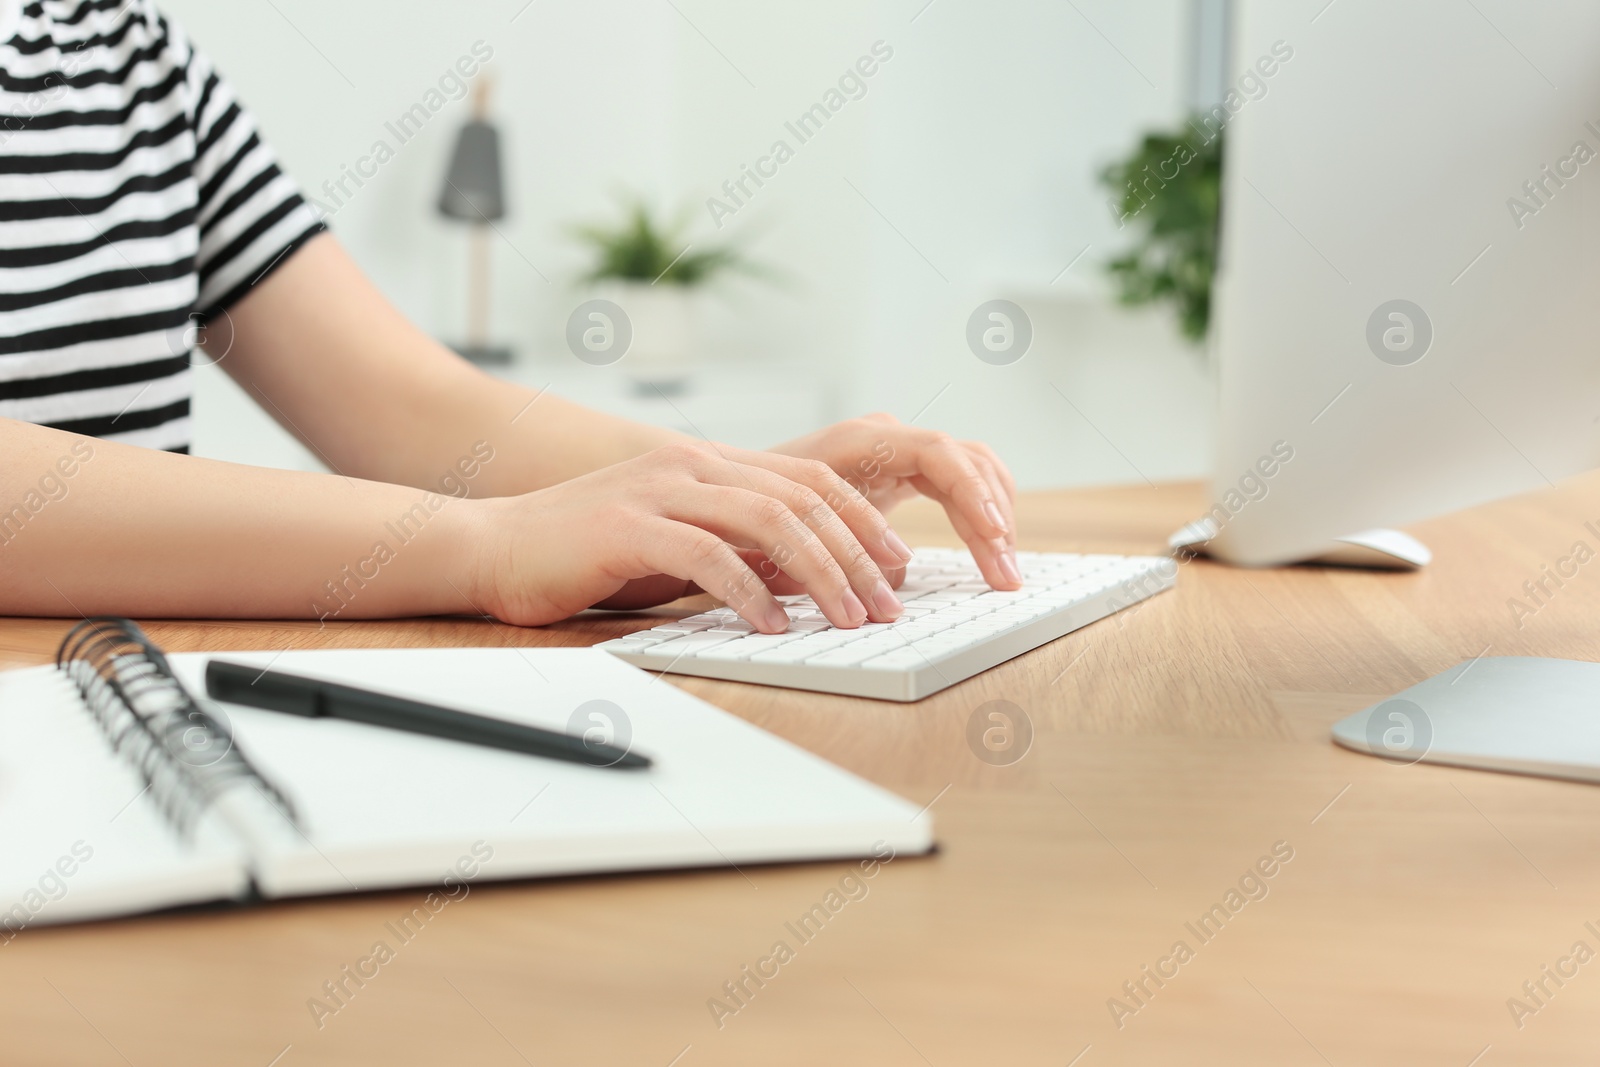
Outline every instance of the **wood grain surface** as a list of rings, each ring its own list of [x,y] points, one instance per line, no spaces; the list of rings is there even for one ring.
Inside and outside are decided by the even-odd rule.
[[[1477,1065],[1594,1063],[1600,962],[1573,962],[1575,941],[1599,953],[1600,795],[1592,786],[1374,760],[1332,746],[1331,722],[1449,666],[1485,653],[1600,658],[1600,562],[1588,564],[1535,605],[1522,589],[1583,540],[1599,551],[1600,478],[1590,478],[1412,527],[1437,555],[1429,569],[1408,575],[1306,567],[1250,572],[1199,561],[1183,564],[1177,589],[916,704],[901,705],[694,679],[673,683],[933,810],[940,852],[891,861],[808,942],[786,929],[856,867],[837,863],[487,885],[449,906],[329,1017],[307,1007],[423,896],[397,892],[30,930],[0,948],[0,1061],[9,1064],[643,1064],[1103,1065],[1164,1063]],[[590,614],[553,627],[522,630],[475,618],[336,624],[150,621],[147,630],[170,650],[384,646],[587,645],[689,610],[693,603],[637,615]],[[1163,486],[1033,494],[1018,505],[1026,549],[1158,552],[1170,530],[1204,509],[1198,486]],[[980,760],[966,739],[969,718],[994,699],[1020,707],[1034,733],[1025,755],[1003,767]],[[70,620],[0,620],[0,666],[45,663]],[[956,543],[934,509],[909,505],[895,520],[912,545]],[[760,984],[744,976],[781,940],[793,956]],[[1219,903],[1227,922],[1197,925]],[[1576,969],[1556,984],[1542,968]]]

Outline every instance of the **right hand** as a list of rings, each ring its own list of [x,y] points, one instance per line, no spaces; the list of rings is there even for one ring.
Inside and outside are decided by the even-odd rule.
[[[781,633],[790,621],[775,596],[805,592],[834,626],[846,628],[898,618],[903,608],[891,589],[902,580],[909,557],[894,547],[887,519],[824,462],[682,442],[530,494],[477,501],[479,550],[473,581],[475,602],[506,623],[531,626],[557,621],[589,607],[636,609],[704,591],[723,600],[760,632]]]

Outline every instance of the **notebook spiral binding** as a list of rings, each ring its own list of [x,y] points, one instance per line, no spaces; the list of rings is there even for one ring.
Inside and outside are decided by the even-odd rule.
[[[179,832],[188,835],[198,818],[226,790],[241,783],[256,788],[296,826],[300,823],[289,800],[235,747],[230,729],[199,704],[176,677],[162,652],[131,619],[93,616],[74,626],[63,638],[54,662],[74,683],[113,748],[137,769],[163,814]]]

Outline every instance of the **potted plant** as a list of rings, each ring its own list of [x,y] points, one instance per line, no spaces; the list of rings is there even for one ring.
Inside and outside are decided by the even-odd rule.
[[[1211,289],[1217,255],[1223,133],[1217,129],[1206,139],[1197,131],[1204,127],[1193,123],[1177,134],[1149,133],[1129,158],[1106,167],[1099,178],[1113,194],[1110,205],[1121,229],[1132,227],[1136,236],[1129,250],[1106,264],[1124,304],[1168,303],[1174,307],[1182,334],[1197,343],[1206,339],[1209,324]]]
[[[754,273],[756,269],[737,249],[727,245],[710,247],[686,240],[687,216],[666,222],[657,219],[641,198],[628,202],[622,219],[614,224],[590,224],[574,227],[573,234],[594,252],[594,264],[581,280],[593,287],[596,296],[614,302],[627,316],[633,337],[622,363],[641,391],[681,392],[704,353],[700,329],[701,295],[709,282],[733,270]]]

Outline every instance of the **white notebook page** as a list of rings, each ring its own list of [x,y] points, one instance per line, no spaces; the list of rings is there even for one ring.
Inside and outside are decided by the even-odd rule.
[[[159,812],[136,771],[115,754],[71,681],[53,666],[0,672],[0,942],[32,925],[106,916],[240,896],[248,890],[248,873],[241,854],[202,831],[205,846],[185,842]]]
[[[353,685],[562,731],[581,704],[602,699],[621,709],[631,729],[633,749],[656,760],[650,770],[601,769],[337,720],[311,719],[218,703],[248,757],[287,794],[304,818],[305,839],[286,842],[255,864],[257,884],[271,896],[439,883],[462,858],[492,848],[476,877],[498,878],[871,855],[880,842],[902,855],[932,848],[931,817],[912,804],[596,649],[489,649],[325,650],[215,654],[217,658]],[[203,695],[204,653],[168,657],[190,691]]]

